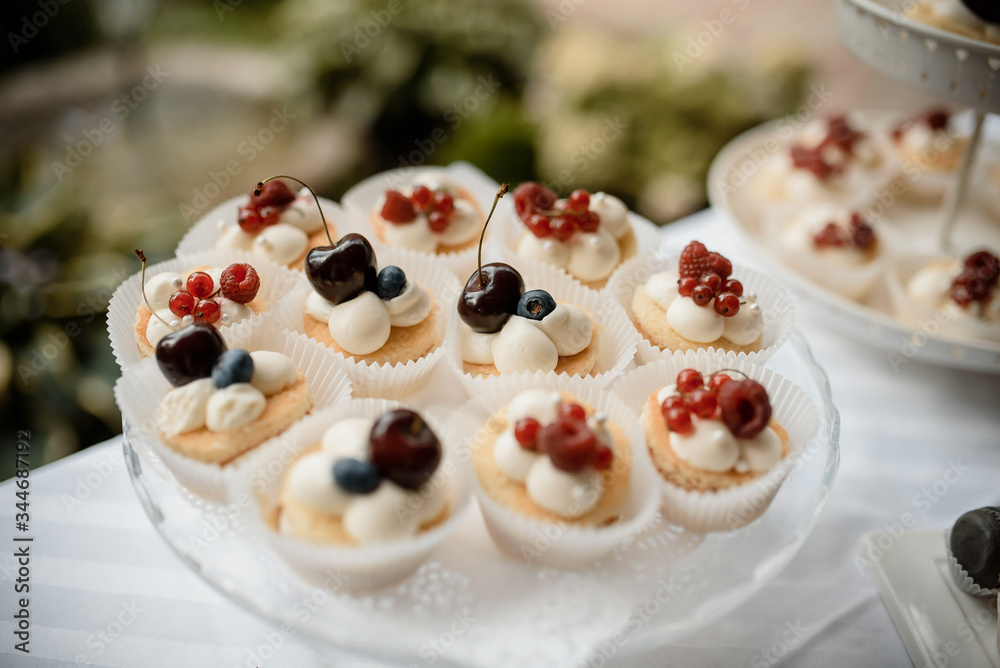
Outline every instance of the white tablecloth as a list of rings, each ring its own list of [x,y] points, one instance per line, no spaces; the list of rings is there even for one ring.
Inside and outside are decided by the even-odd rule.
[[[835,401],[842,412],[842,462],[835,488],[821,519],[799,555],[753,599],[721,621],[661,651],[609,665],[677,666],[908,666],[911,662],[870,580],[853,562],[863,533],[893,525],[907,512],[917,517],[917,529],[944,528],[967,509],[1000,503],[1000,377],[971,374],[909,362],[894,372],[885,353],[842,338],[813,323],[809,312],[818,306],[799,302],[799,324],[831,379]],[[12,580],[17,577],[9,534],[0,547],[0,664],[35,668],[74,665],[166,667],[252,666],[301,668],[373,664],[312,649],[291,638],[263,661],[253,655],[272,629],[221,597],[180,562],[155,532],[137,502],[122,461],[120,439],[114,439],[33,472],[31,492],[32,527],[31,656],[15,652],[11,615],[15,605]],[[677,248],[695,237],[742,263],[754,264],[717,214],[707,211],[665,229],[666,241]],[[0,486],[0,524],[5,535],[13,531],[15,491],[10,481]],[[957,483],[939,497],[930,489],[956,463],[966,468]],[[66,504],[71,496],[86,497],[82,504]]]

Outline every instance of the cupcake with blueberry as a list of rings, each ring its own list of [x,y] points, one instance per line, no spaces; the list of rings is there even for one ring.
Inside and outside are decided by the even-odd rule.
[[[941,200],[950,186],[957,178],[957,170],[969,140],[956,134],[951,127],[952,116],[947,109],[936,108],[906,119],[893,127],[890,133],[891,144],[901,165],[902,174],[897,177],[898,186],[894,184],[894,188],[901,190],[903,194],[918,201],[932,203]]]
[[[797,270],[823,286],[848,298],[857,300],[862,299],[870,292],[881,275],[884,253],[880,239],[873,225],[862,211],[830,204],[815,204],[803,208],[778,231],[777,246],[783,260]]]
[[[986,0],[920,0],[908,9],[907,14],[914,19],[923,23],[974,39],[1000,44],[1000,8],[993,2]]]
[[[516,231],[516,238],[509,244],[516,255],[524,260],[541,262],[560,268],[588,287],[599,290],[619,265],[637,252],[637,235],[630,220],[628,207],[618,198],[602,192],[591,194],[584,190],[576,190],[568,198],[560,199],[554,191],[537,182],[525,182],[518,186],[513,193],[516,219],[510,223]]]
[[[897,259],[889,273],[889,288],[896,316],[914,324],[930,321],[940,324],[942,333],[1000,342],[1000,261],[995,254],[987,250],[980,250],[970,254],[963,259],[942,257],[936,258],[914,257]]]
[[[469,434],[471,454],[478,484],[477,491],[490,534],[502,551],[533,564],[568,566],[594,560],[643,523],[656,505],[655,487],[646,457],[635,454],[637,431],[634,417],[614,398],[596,388],[584,389],[580,380],[554,378],[530,385],[516,383],[489,389],[463,409],[461,433]],[[526,536],[546,525],[555,525],[568,535],[555,540],[553,556],[525,552]]]
[[[945,535],[950,570],[956,584],[965,592],[975,596],[996,597],[1000,592],[1000,507],[984,507],[964,513]]]
[[[791,467],[792,460],[815,434],[818,424],[816,411],[803,392],[772,372],[744,361],[725,367],[726,362],[703,352],[657,361],[623,377],[616,387],[629,405],[641,406],[641,422],[648,450],[662,481],[663,512],[667,520],[699,532],[733,530],[754,521],[767,510]]]
[[[358,400],[314,414],[290,430],[284,439],[286,451],[269,453],[244,472],[243,486],[255,490],[265,537],[279,554],[298,569],[308,572],[336,568],[346,575],[349,589],[377,587],[407,575],[450,533],[467,506],[472,492],[467,465],[455,459],[444,429],[430,421],[427,414],[381,399]]]

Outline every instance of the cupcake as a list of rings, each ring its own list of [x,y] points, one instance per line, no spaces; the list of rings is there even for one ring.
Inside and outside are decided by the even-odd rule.
[[[898,260],[889,275],[889,286],[895,312],[902,319],[915,324],[937,320],[943,333],[1000,342],[1000,262],[995,254],[982,249],[969,255],[963,260],[948,258],[905,258]]]
[[[912,18],[923,23],[974,39],[1000,44],[1000,10],[994,3],[980,2],[965,2],[961,0],[920,0],[917,4],[908,10],[907,14]]]
[[[292,428],[283,439],[284,451],[269,450],[245,469],[238,488],[252,493],[260,510],[251,517],[274,550],[293,566],[308,576],[335,569],[345,576],[346,587],[353,590],[375,588],[409,575],[447,536],[461,518],[471,499],[471,478],[468,463],[457,458],[446,432],[427,415],[385,400],[363,398],[319,412]]]
[[[554,191],[539,183],[527,182],[518,186],[513,195],[516,218],[510,223],[517,231],[512,247],[517,256],[526,260],[541,262],[561,268],[585,285],[600,290],[617,267],[637,252],[637,240],[626,205],[618,198],[602,192],[591,194],[583,190],[576,190],[567,199],[559,199]]]
[[[821,285],[848,298],[858,300],[864,298],[871,290],[880,275],[884,252],[877,234],[862,212],[831,204],[815,204],[804,208],[777,232],[777,245],[783,261]]]
[[[891,144],[902,167],[902,174],[896,179],[900,186],[893,186],[914,200],[925,202],[934,202],[940,200],[957,177],[956,170],[960,163],[968,142],[966,138],[958,137],[949,129],[952,114],[944,109],[932,109],[914,117],[908,118],[894,127],[890,134]]]
[[[872,176],[888,162],[885,150],[876,140],[872,134],[862,129],[859,121],[846,115],[836,115],[813,120],[796,133],[787,147],[770,157],[763,165],[754,185],[757,195],[769,202],[798,202],[848,198],[861,187],[869,187]]]
[[[946,534],[950,570],[956,583],[962,591],[977,596],[989,596],[996,597],[1000,592],[1000,508],[992,507],[984,507],[964,513]]]
[[[643,284],[636,286],[630,301],[635,327],[646,340],[663,350],[694,350],[708,347],[735,353],[749,353],[761,350],[765,325],[763,314],[755,294],[744,291],[742,283],[732,273],[732,263],[719,253],[711,252],[700,242],[693,241],[681,252],[677,271],[670,270],[655,272]]]
[[[514,382],[492,385],[456,413],[448,431],[466,436],[477,481],[477,495],[490,535],[502,552],[533,565],[573,568],[597,560],[651,520],[657,503],[655,480],[644,451],[635,449],[642,439],[633,414],[611,395],[578,379],[550,376],[530,382]],[[544,546],[538,543],[538,536],[547,536]]]

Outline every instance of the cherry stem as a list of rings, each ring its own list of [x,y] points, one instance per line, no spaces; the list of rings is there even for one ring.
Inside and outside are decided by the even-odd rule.
[[[739,374],[745,378],[749,380],[749,376],[745,373],[741,371],[734,369],[728,368],[724,368],[714,372],[709,376],[709,380],[718,375],[725,373],[734,373]]]
[[[327,222],[317,195],[311,187],[301,180],[295,177],[287,175],[276,175],[267,178],[262,181],[258,182],[253,191],[255,196],[260,196],[264,185],[270,181],[281,178],[293,180],[307,189],[313,197],[319,211],[326,235],[331,246],[335,245],[334,244],[328,228]]]
[[[509,183],[502,183],[495,196],[490,210],[483,227],[479,241],[477,257],[479,283],[481,287],[485,284],[482,274],[482,249],[485,237],[487,227],[493,215],[499,200],[509,191]]]
[[[151,314],[172,330],[173,328],[157,314],[150,304],[144,290],[146,265],[147,261],[143,251],[140,249],[135,249],[134,253],[139,259],[141,263],[141,278],[140,289],[144,303]]]

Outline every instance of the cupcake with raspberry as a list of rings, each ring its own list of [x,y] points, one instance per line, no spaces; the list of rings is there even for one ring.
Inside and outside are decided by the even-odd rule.
[[[257,329],[242,337],[227,332],[229,343],[216,328],[201,321],[165,335],[156,346],[155,360],[148,360],[128,369],[116,386],[116,397],[127,424],[129,441],[149,444],[182,485],[197,494],[215,500],[225,499],[233,476],[254,457],[265,444],[305,416],[315,406],[323,407],[350,397],[349,381],[327,358],[320,347],[289,334]]]
[[[512,216],[502,234],[502,240],[511,252],[524,260],[541,262],[560,268],[591,289],[600,290],[617,267],[636,253],[639,247],[651,249],[659,246],[660,240],[656,230],[633,215],[619,198],[600,192],[591,194],[584,190],[576,190],[568,198],[559,199],[555,192],[540,183],[526,182],[518,186],[513,193],[516,216]]]
[[[679,352],[703,349],[763,361],[788,338],[794,319],[794,313],[786,292],[775,282],[757,273],[740,267],[734,268],[731,262],[721,254],[710,251],[700,242],[694,241],[686,246],[677,260],[645,254],[625,264],[610,281],[606,292],[619,302],[642,337],[638,358],[642,363]]]
[[[112,348],[121,367],[153,355],[157,342],[168,334],[194,322],[204,323],[220,329],[244,332],[266,320],[280,317],[289,306],[286,294],[296,282],[295,274],[262,259],[227,251],[206,251],[160,263],[146,270],[144,257],[142,270],[123,283],[112,296],[108,311],[108,327]]]
[[[870,189],[872,182],[880,180],[890,160],[886,148],[876,135],[865,128],[859,119],[843,114],[813,120],[796,133],[788,145],[770,157],[764,164],[754,182],[755,193],[769,203],[798,203],[820,200],[841,200],[862,189]]]
[[[449,360],[470,393],[485,380],[519,375],[552,373],[597,378],[603,383],[628,363],[634,352],[634,337],[616,305],[578,283],[556,268],[548,265],[526,265],[524,275],[507,262],[480,264],[467,281],[455,305],[458,317],[449,331]],[[502,185],[498,198],[506,192]]]
[[[350,589],[365,589],[384,585],[408,575],[450,534],[467,509],[472,494],[468,463],[458,460],[445,430],[430,415],[384,400],[362,399],[316,413],[289,430],[284,440],[285,450],[256,459],[252,469],[245,469],[242,484],[258,503],[260,528],[273,549],[294,567],[308,574],[338,568]]]
[[[987,250],[978,250],[961,259],[941,257],[936,258],[918,257],[901,258],[895,261],[888,274],[889,292],[896,316],[915,325],[931,321],[939,324],[941,332],[948,335],[992,341],[1000,341],[1000,262],[997,255]]]
[[[375,175],[353,187],[343,198],[345,208],[359,218],[369,221],[374,232],[373,241],[390,248],[400,248],[434,255],[450,269],[463,272],[469,271],[476,245],[485,223],[486,213],[498,185],[471,164],[459,162],[445,167],[430,167],[414,169],[399,169]]]
[[[649,452],[662,481],[662,511],[666,519],[695,532],[728,531],[747,525],[762,515],[770,505],[796,458],[819,428],[817,412],[805,394],[782,377],[746,361],[736,362],[731,368],[722,366],[729,363],[701,351],[659,361],[624,376],[615,387],[630,406],[641,407],[641,422]]]
[[[302,270],[306,254],[309,249],[323,244],[326,239],[326,227],[332,236],[337,234],[336,221],[343,223],[347,217],[335,203],[318,198],[308,187],[304,187],[297,193],[284,181],[293,177],[270,178],[252,189],[249,195],[229,200],[209,213],[186,234],[177,248],[177,255],[189,254],[210,248],[245,252],[295,270]]]
[[[936,108],[906,119],[893,127],[890,133],[891,144],[901,165],[902,174],[896,178],[898,184],[893,187],[916,201],[930,203],[940,201],[957,177],[957,170],[968,143],[968,138],[957,136],[951,126],[952,116],[947,109]]]
[[[783,261],[826,288],[851,299],[859,300],[868,295],[880,277],[883,268],[884,250],[873,225],[860,210],[829,204],[814,204],[804,208],[787,222],[777,235],[779,253]]]
[[[491,388],[464,407],[448,427],[467,436],[478,484],[477,495],[491,536],[502,552],[533,565],[575,567],[598,559],[650,519],[656,504],[655,485],[634,416],[611,395],[572,379],[550,377],[538,384],[508,383]],[[562,533],[545,551],[531,549],[533,535],[552,525],[560,527]]]

